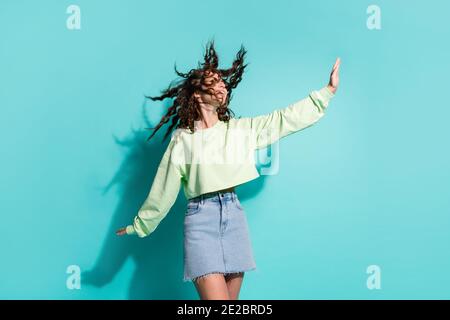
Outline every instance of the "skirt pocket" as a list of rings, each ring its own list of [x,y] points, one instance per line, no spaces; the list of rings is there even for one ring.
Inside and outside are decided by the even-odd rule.
[[[236,197],[235,200],[236,207],[240,210],[244,210],[244,209],[239,199]]]
[[[188,216],[198,213],[201,209],[202,205],[200,201],[195,201],[197,202],[191,201],[189,202],[188,202],[186,210],[185,215]]]

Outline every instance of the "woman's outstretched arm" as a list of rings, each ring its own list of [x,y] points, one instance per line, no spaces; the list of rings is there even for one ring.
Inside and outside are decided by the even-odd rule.
[[[276,110],[267,114],[240,120],[249,120],[249,126],[255,136],[256,150],[265,147],[290,134],[309,127],[322,118],[329,103],[336,93],[339,82],[339,73],[340,59],[338,58],[333,66],[328,84],[319,90],[311,92],[307,97],[292,104],[282,109]]]
[[[181,185],[182,174],[178,164],[174,161],[173,148],[175,142],[173,136],[166,150],[158,167],[157,172],[148,195],[131,224],[116,231],[116,235],[137,235],[142,238],[151,234],[165,217],[173,205],[177,198]]]

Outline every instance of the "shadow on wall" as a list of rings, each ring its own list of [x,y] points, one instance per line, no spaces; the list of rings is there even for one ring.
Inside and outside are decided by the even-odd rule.
[[[168,144],[170,135],[162,145],[162,136],[168,128],[165,124],[149,142],[145,141],[152,131],[146,130],[132,131],[128,138],[122,140],[116,139],[116,143],[125,150],[124,159],[114,176],[105,188],[103,193],[108,192],[111,187],[115,186],[119,195],[119,203],[113,214],[112,220],[96,262],[92,269],[83,273],[81,277],[83,285],[90,285],[101,288],[111,282],[124,264],[127,258],[134,259],[135,269],[129,286],[128,299],[198,299],[194,285],[190,282],[183,282],[183,226],[186,201],[182,187],[173,207],[157,228],[150,236],[141,239],[136,236],[118,236],[114,233],[119,228],[130,224],[148,194],[162,156]],[[266,176],[262,176],[235,189],[239,197],[245,205],[245,199],[254,196],[262,189]],[[157,124],[152,124],[145,115],[145,101],[142,107],[145,127],[153,127]],[[251,224],[251,215],[249,215],[249,224]]]

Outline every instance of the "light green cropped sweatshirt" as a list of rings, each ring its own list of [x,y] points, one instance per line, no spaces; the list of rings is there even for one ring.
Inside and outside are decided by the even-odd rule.
[[[126,234],[136,234],[141,238],[147,236],[153,232],[172,207],[178,195],[182,184],[186,200],[205,193],[215,191],[242,184],[260,176],[255,165],[255,150],[266,147],[279,139],[297,131],[307,128],[322,118],[330,100],[334,95],[327,86],[317,91],[313,91],[305,98],[267,114],[254,117],[232,118],[227,122],[218,120],[211,128],[197,129],[192,133],[187,129],[177,129],[172,133],[170,141],[158,167],[157,172],[148,195],[131,224],[126,227]]]

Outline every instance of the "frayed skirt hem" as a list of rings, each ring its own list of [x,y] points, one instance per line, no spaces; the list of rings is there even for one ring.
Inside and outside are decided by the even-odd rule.
[[[195,277],[191,277],[185,276],[183,278],[183,282],[194,282],[199,278],[207,276],[211,274],[223,274],[224,276],[233,275],[237,275],[246,272],[256,270],[256,267],[252,267],[252,268],[245,269],[238,271],[231,271],[227,272],[219,271],[213,271],[205,273]]]

